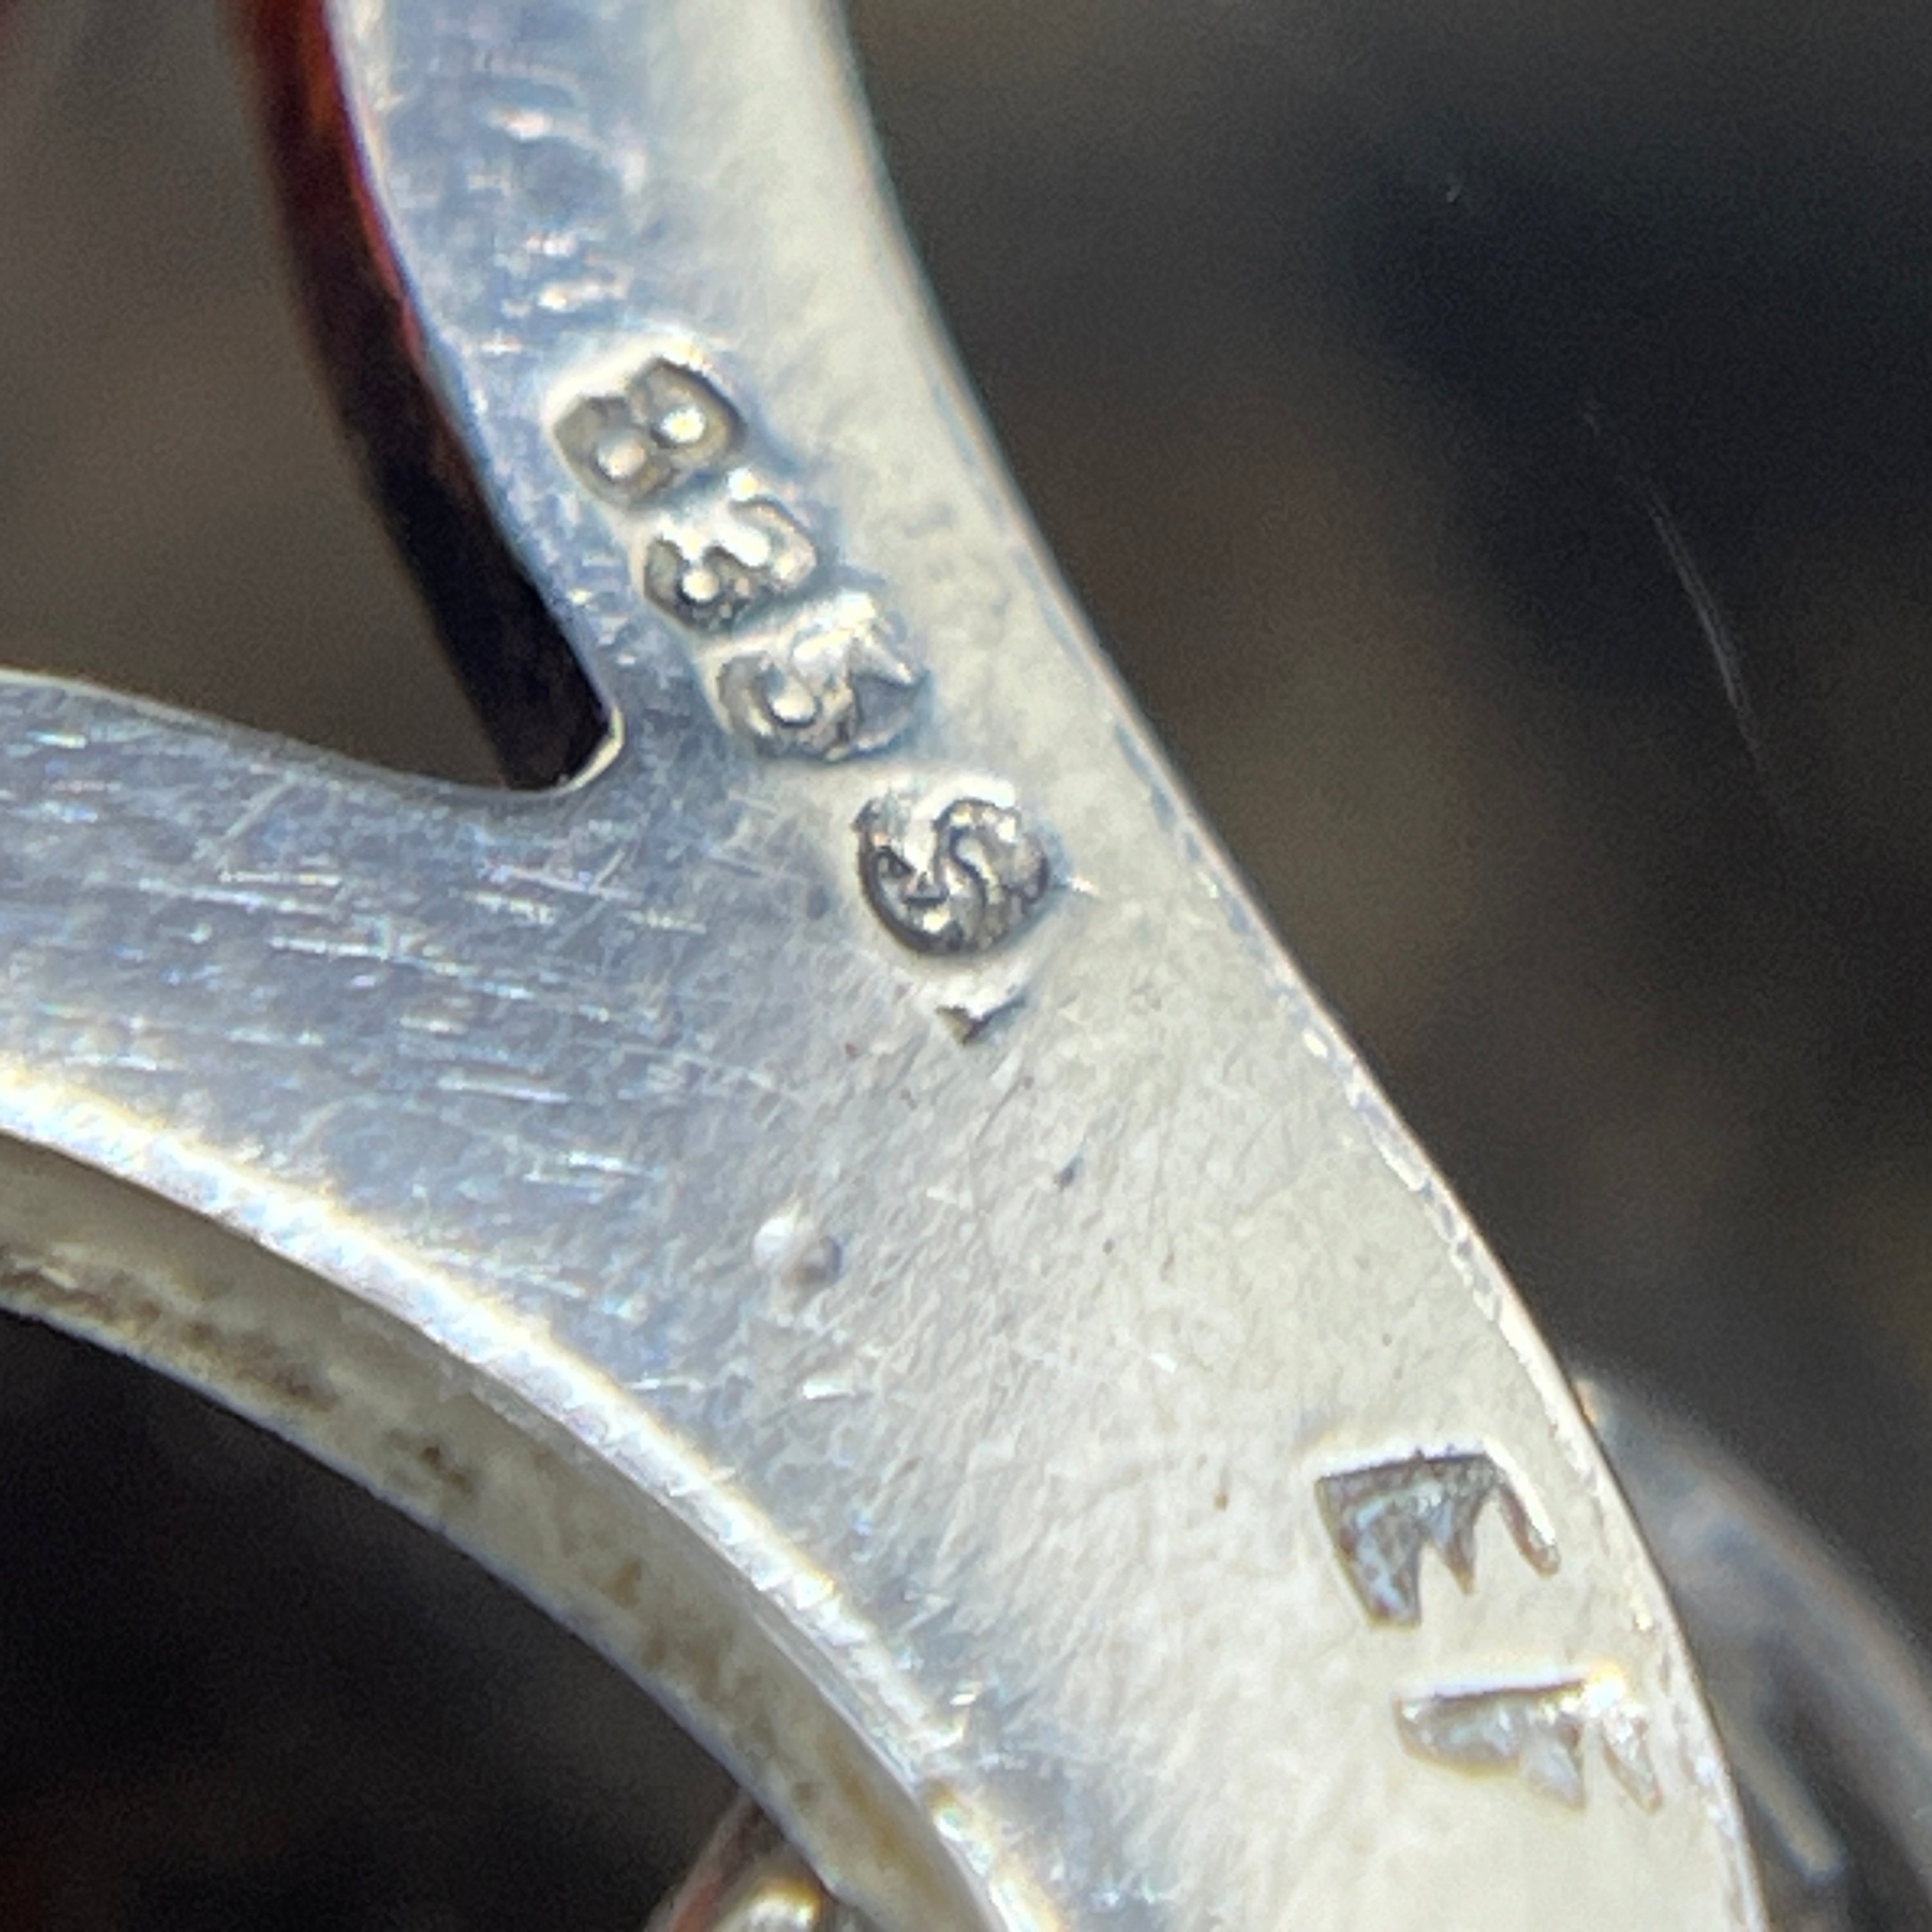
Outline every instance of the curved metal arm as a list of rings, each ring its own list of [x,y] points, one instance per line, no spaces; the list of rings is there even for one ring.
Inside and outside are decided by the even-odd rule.
[[[388,775],[94,692],[18,678],[0,685],[0,1124],[8,1132],[8,1299],[140,1352],[298,1438],[456,1536],[606,1646],[713,1741],[841,1892],[892,1926],[1740,1929],[1762,1924],[1727,1781],[1668,1607],[1569,1393],[1482,1246],[1260,922],[1123,700],[1011,496],[887,214],[842,49],[823,11],[791,0],[338,0],[330,17],[364,181],[426,361],[505,536],[614,721],[604,756],[563,790],[491,796]]]

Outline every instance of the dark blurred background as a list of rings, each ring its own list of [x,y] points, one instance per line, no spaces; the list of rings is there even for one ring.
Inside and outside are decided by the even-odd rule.
[[[1932,1625],[1932,13],[1914,0],[852,0],[849,9],[895,177],[948,316],[1047,536],[1214,822],[1565,1352],[1635,1370],[1714,1425],[1868,1570],[1922,1630]],[[0,1924],[632,1925],[714,1790],[590,1659],[415,1533],[173,1390],[21,1328],[1,1331]],[[395,764],[480,778],[488,760],[356,488],[304,356],[241,93],[213,3],[1,3],[0,293],[0,657],[154,693]],[[499,1841],[506,1816],[533,1822],[524,1892],[463,1849]],[[270,1632],[254,1610],[262,1565],[314,1580]],[[211,1842],[188,1822],[233,1790],[254,1829]],[[315,1871],[416,1874],[331,1892]],[[477,1633],[474,1679],[434,1661]],[[110,1888],[50,1916],[77,1871]],[[547,1671],[601,1690],[532,1699]]]
[[[1770,1],[1232,0],[1179,8],[1157,0],[855,0],[852,10],[897,182],[951,322],[1046,533],[1157,726],[1277,920],[1566,1352],[1637,1369],[1718,1426],[1924,1622],[1931,1619],[1932,1342],[1932,11],[1886,0],[1804,9]]]

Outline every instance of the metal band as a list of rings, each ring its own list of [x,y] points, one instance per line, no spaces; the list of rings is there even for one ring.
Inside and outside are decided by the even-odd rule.
[[[0,1093],[16,1262],[4,1294],[194,1379],[446,1528],[608,1648],[712,1741],[839,1892],[890,1926],[1098,1928],[1746,1928],[1762,1923],[1728,1782],[1666,1603],[1570,1394],[1488,1256],[1252,908],[1129,710],[1014,502],[886,212],[842,51],[822,10],[791,0],[338,0],[332,23],[367,187],[432,374],[504,535],[609,711],[604,753],[562,790],[489,795],[382,773],[98,693],[17,677],[0,684]]]

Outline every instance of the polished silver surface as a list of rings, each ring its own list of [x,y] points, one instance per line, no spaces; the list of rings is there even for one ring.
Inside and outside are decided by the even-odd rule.
[[[1666,1601],[1566,1388],[1492,1263],[1192,820],[1028,533],[899,250],[831,26],[796,0],[341,1],[332,16],[370,179],[437,378],[503,527],[610,709],[605,754],[564,790],[511,797],[390,776],[102,694],[21,677],[0,686],[0,914],[9,985],[0,1020],[8,1298],[196,1379],[446,1528],[623,1660],[717,1745],[840,1892],[889,1927],[1749,1928],[1762,1922],[1727,1779]],[[718,667],[785,598],[859,596],[925,680],[916,714],[778,758],[721,696]],[[1519,1561],[1500,1511],[1424,1538],[1415,1621],[1371,1615],[1321,1498],[1339,1472],[1452,1453],[1493,1466],[1536,1539]],[[728,614],[650,593],[658,508],[746,450],[814,565]],[[780,675],[764,688],[772,719],[809,731],[820,713]],[[865,866],[928,827],[928,854]],[[1532,1753],[1544,1784],[1488,1774]],[[1469,1593],[1432,1588],[1437,1553]]]

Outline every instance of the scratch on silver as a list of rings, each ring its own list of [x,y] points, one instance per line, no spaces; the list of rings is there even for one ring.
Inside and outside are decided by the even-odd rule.
[[[1024,1009],[1026,997],[1024,986],[1012,986],[986,996],[947,1002],[937,1008],[938,1015],[959,1044],[968,1047],[980,1042]]]
[[[1349,1581],[1370,1617],[1378,1622],[1412,1626],[1421,1618],[1420,1568],[1425,1551],[1433,1549],[1466,1593],[1475,1584],[1476,1530],[1484,1508],[1492,1500],[1518,1551],[1534,1568],[1546,1576],[1555,1574],[1561,1561],[1556,1544],[1538,1528],[1509,1478],[1485,1451],[1454,1451],[1380,1462],[1325,1475],[1315,1485],[1319,1508]]]

